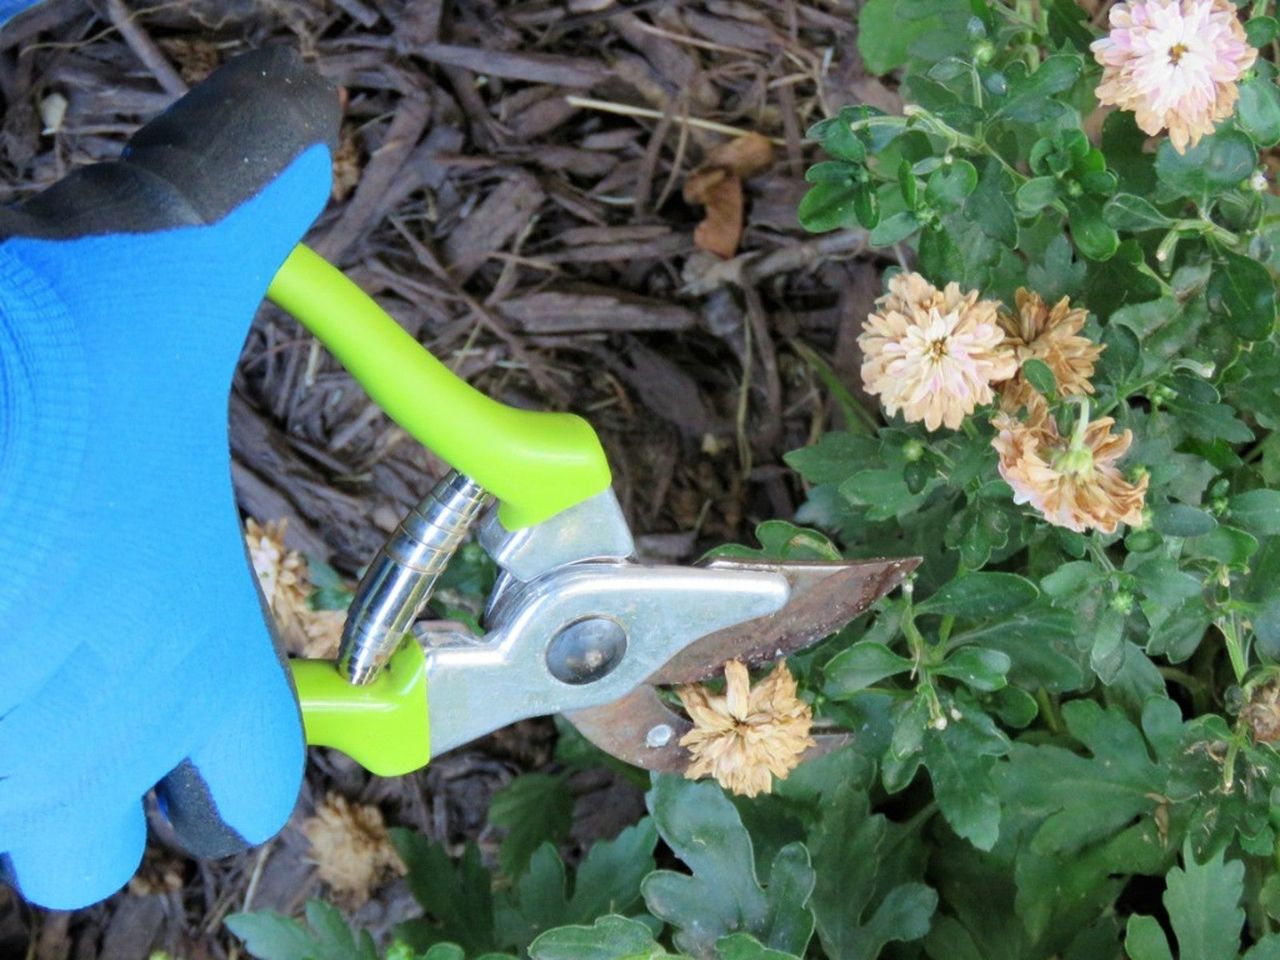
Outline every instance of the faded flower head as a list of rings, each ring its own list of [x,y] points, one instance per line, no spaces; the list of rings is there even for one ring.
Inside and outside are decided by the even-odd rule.
[[[1014,375],[1017,361],[1003,343],[1003,334],[996,320],[998,303],[979,299],[977,290],[963,295],[955,282],[940,291],[917,273],[903,273],[889,280],[889,292],[876,301],[878,310],[867,318],[858,341],[864,356],[861,372],[864,386],[870,394],[879,395],[890,416],[901,409],[907,422],[923,422],[930,432],[943,425],[955,430],[977,406],[992,401],[991,383]]]
[[[318,867],[318,875],[341,901],[354,908],[366,903],[373,891],[392,875],[402,875],[407,871],[391,842],[380,810],[375,806],[350,803],[340,794],[330,793],[317,806],[315,815],[304,820],[300,828],[310,845],[310,858]]]
[[[680,741],[688,749],[693,759],[685,774],[690,780],[710,775],[730,791],[748,796],[771,792],[773,775],[784,779],[798,764],[804,752],[816,742],[808,735],[812,724],[812,709],[797,696],[796,682],[781,660],[766,679],[751,690],[747,666],[736,660],[725,664],[726,690],[719,695],[698,684],[679,688],[677,692],[694,726]]]
[[[1019,365],[1019,372],[998,386],[1004,410],[1011,412],[1031,403],[1036,392],[1020,371],[1021,365],[1028,359],[1042,360],[1053,372],[1059,393],[1064,396],[1094,393],[1090,380],[1096,361],[1104,348],[1079,334],[1087,319],[1087,310],[1071,307],[1068,297],[1063,297],[1050,309],[1038,294],[1021,288],[1016,293],[1017,314],[1000,311],[998,321]]]
[[[1272,680],[1255,688],[1252,693],[1249,701],[1241,711],[1241,719],[1245,721],[1253,740],[1257,742],[1274,743],[1280,740],[1280,683]]]
[[[1126,480],[1115,465],[1132,444],[1131,430],[1116,437],[1110,432],[1115,420],[1108,417],[1089,422],[1087,400],[1082,406],[1075,431],[1070,439],[1062,437],[1042,398],[1035,394],[1025,423],[1002,411],[993,421],[998,432],[992,443],[999,455],[999,473],[1013,489],[1015,503],[1030,503],[1049,523],[1081,533],[1092,527],[1109,534],[1121,523],[1140,525],[1148,478],[1145,474],[1134,484]]]
[[[1111,32],[1091,45],[1095,58],[1105,69],[1096,94],[1100,102],[1133,112],[1138,126],[1151,136],[1167,128],[1172,146],[1180,153],[1213,131],[1215,123],[1231,115],[1238,95],[1236,84],[1257,58],[1257,50],[1249,44],[1233,4],[1225,0],[1141,0],[1113,5],[1109,13]]]
[[[281,632],[287,652],[297,656],[330,659],[336,656],[346,615],[343,610],[312,610],[306,600],[312,588],[307,560],[297,551],[288,549],[284,544],[287,520],[270,521],[264,526],[250,517],[245,523],[245,538],[252,566],[258,578],[265,598]]]

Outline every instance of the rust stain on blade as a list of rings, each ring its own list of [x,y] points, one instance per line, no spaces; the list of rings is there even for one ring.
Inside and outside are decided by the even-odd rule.
[[[669,661],[647,681],[655,685],[690,683],[718,674],[723,663],[736,658],[752,666],[770,662],[818,642],[844,626],[881,597],[895,589],[921,562],[919,557],[896,559],[877,559],[842,563],[717,560],[707,565],[716,569],[773,570],[787,577],[791,584],[791,596],[784,608],[768,616],[747,621],[699,638]]]
[[[599,707],[570,712],[565,715],[589,741],[608,753],[630,764],[654,771],[683,773],[691,762],[690,754],[678,741],[693,728],[690,722],[663,702],[653,687],[644,684],[618,701]],[[817,744],[804,753],[802,762],[826,754],[847,744],[852,738],[847,734],[820,734],[813,736]]]

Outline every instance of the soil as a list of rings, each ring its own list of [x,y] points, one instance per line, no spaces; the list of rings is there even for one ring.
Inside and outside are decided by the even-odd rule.
[[[117,156],[129,134],[228,57],[272,42],[295,46],[342,90],[345,112],[332,201],[309,237],[437,356],[476,387],[513,406],[579,412],[597,428],[614,468],[616,489],[645,557],[686,563],[711,544],[749,541],[756,522],[792,516],[803,492],[780,458],[839,420],[821,377],[832,374],[856,390],[858,328],[878,290],[880,267],[857,232],[809,237],[793,214],[814,152],[803,136],[810,124],[852,101],[896,109],[898,95],[862,69],[852,35],[857,3],[850,0],[703,0],[696,2],[361,0],[213,0],[126,6],[125,0],[52,0],[12,22],[0,36],[0,202],[15,201],[56,181],[74,167]],[[244,955],[220,920],[245,906],[296,913],[308,897],[324,896],[296,824],[328,790],[379,806],[387,818],[456,846],[473,839],[492,852],[487,798],[519,772],[554,766],[551,720],[521,722],[397,781],[372,778],[339,755],[314,752],[295,822],[270,845],[224,862],[195,862],[174,851],[158,828],[143,869],[128,891],[75,914],[37,911],[0,891],[0,956],[131,960],[161,949],[188,959]],[[287,518],[289,544],[353,577],[444,467],[378,410],[344,371],[289,317],[265,307],[253,322],[230,400],[234,476],[243,512],[262,521]],[[576,849],[639,816],[641,796],[624,780],[600,771],[574,775]],[[705,165],[714,149],[747,132],[772,139],[772,157],[738,174]],[[383,889],[356,917],[376,935],[415,910],[402,880]],[[696,235],[705,207],[686,201],[685,182],[693,172],[717,222]],[[742,236],[728,257],[726,227],[741,213]]]

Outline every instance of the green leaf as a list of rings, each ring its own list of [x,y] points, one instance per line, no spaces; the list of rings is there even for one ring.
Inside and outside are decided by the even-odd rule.
[[[653,854],[657,840],[657,831],[652,819],[646,817],[638,823],[626,828],[613,839],[597,841],[591,846],[576,873],[573,895],[568,904],[569,922],[585,922],[606,913],[618,913],[630,910],[640,899],[640,883],[654,868]]]
[[[819,162],[809,167],[805,174],[805,181],[812,184],[823,183],[839,183],[848,184],[853,182],[861,169],[859,165],[843,160],[832,160]],[[861,146],[861,142],[854,138],[854,142]]]
[[[1087,268],[1085,263],[1074,260],[1072,245],[1065,235],[1059,233],[1047,246],[1041,262],[1031,264],[1028,268],[1027,277],[1030,287],[1040,293],[1046,303],[1055,303],[1063,296],[1074,296],[1078,294],[1084,283]],[[1103,360],[1107,357],[1104,351]]]
[[[870,813],[867,795],[864,791],[851,789],[838,792],[821,807],[817,824],[809,831],[809,844],[814,851],[817,880],[812,900],[820,943],[827,955],[845,960],[874,960],[888,942],[917,940],[928,932],[931,917],[937,905],[937,894],[919,882],[902,884],[891,888],[869,918],[864,917],[875,893],[877,871],[868,867],[878,863],[888,852],[886,817]]]
[[[1051,114],[1050,107],[1054,106],[1050,98],[1071,88],[1083,69],[1083,59],[1079,54],[1061,53],[1049,56],[1030,74],[1022,76],[1013,68],[1022,66],[1015,61],[1008,72],[1009,86],[1009,97],[992,117],[1005,117],[1024,122],[1036,122]]]
[[[1032,850],[1047,856],[1070,856],[1120,831],[1136,819],[1152,816],[1161,797],[1167,795],[1169,768],[1181,745],[1177,738],[1164,735],[1169,728],[1178,729],[1181,724],[1178,707],[1167,699],[1149,701],[1143,713],[1143,729],[1156,748],[1157,760],[1153,762],[1143,735],[1119,709],[1104,709],[1090,699],[1067,702],[1061,712],[1069,733],[1089,751],[1089,757],[1053,744],[1013,743],[1008,764],[996,768],[996,784],[1004,804],[1041,821],[1032,838]]]
[[[1028,382],[1039,392],[1046,397],[1052,398],[1056,394],[1057,382],[1051,368],[1042,360],[1033,357],[1025,360],[1021,366],[1021,372]]]
[[[1139,231],[1167,228],[1172,225],[1173,221],[1160,212],[1146,199],[1132,194],[1120,193],[1110,198],[1103,206],[1103,217],[1110,225],[1118,230]]]
[[[1280,89],[1274,79],[1255,76],[1238,85],[1239,97],[1236,109],[1236,117],[1241,127],[1259,147],[1270,147],[1280,142]]]
[[[1125,664],[1125,615],[1106,606],[1091,626],[1092,641],[1090,649],[1090,666],[1097,678],[1107,685],[1112,684],[1117,678]]]
[[[1080,252],[1092,260],[1105,261],[1115,254],[1119,246],[1119,237],[1114,228],[1103,218],[1101,205],[1092,197],[1067,198],[1071,236]]]
[[[1245,133],[1231,129],[1225,129],[1203,139],[1180,155],[1166,138],[1158,147],[1155,168],[1159,181],[1177,195],[1196,199],[1203,206],[1211,195],[1234,188],[1251,175],[1257,163],[1257,156],[1253,143]]]
[[[981,850],[990,850],[998,839],[1000,819],[1000,806],[990,775],[995,757],[1003,756],[1010,749],[1009,741],[988,716],[974,709],[967,709],[958,717],[952,716],[943,730],[929,729],[924,737],[924,763],[928,770],[937,802],[944,817],[955,832]]]
[[[946,164],[933,172],[928,179],[925,192],[926,200],[937,209],[948,212],[957,209],[976,189],[978,181],[978,174],[974,165],[962,159],[955,159],[950,164]]]
[[[318,901],[309,901],[306,906],[307,923],[270,911],[231,914],[225,921],[228,928],[245,942],[245,949],[259,960],[377,960],[377,952],[373,940],[366,931],[356,935],[347,925],[341,913],[334,907]]]
[[[832,431],[823,434],[816,444],[787,453],[784,457],[785,462],[806,480],[814,484],[837,484],[880,460],[879,443],[875,438],[859,436],[843,431]]]
[[[978,572],[965,575],[946,584],[916,608],[919,612],[955,616],[970,619],[984,619],[1003,616],[1018,610],[1035,601],[1040,592],[1033,582],[1014,574],[993,572]]]
[[[1247,340],[1263,340],[1270,336],[1275,327],[1276,317],[1275,285],[1267,268],[1255,259],[1224,251],[1219,261],[1214,265],[1207,290],[1207,301],[1212,314],[1225,318],[1236,335]]]
[[[909,211],[900,211],[882,219],[869,235],[869,243],[873,246],[889,246],[906,239],[919,230],[922,224],[915,214]]]
[[[1058,199],[1059,182],[1055,176],[1042,176],[1030,179],[1023,183],[1018,189],[1015,195],[1015,200],[1019,209],[1025,213],[1034,213],[1054,203]]]
[[[912,660],[895,654],[884,644],[866,641],[853,645],[836,656],[826,666],[824,692],[834,699],[846,698],[888,677],[911,671],[915,667]]]
[[[1233,496],[1228,500],[1228,509],[1232,520],[1258,538],[1280,534],[1280,490],[1261,488]]]
[[[862,184],[843,182],[822,182],[814,185],[804,195],[797,210],[797,217],[801,225],[810,232],[825,232],[837,229],[856,226],[858,222],[856,205],[860,195],[866,188]]]
[[[648,911],[674,927],[677,948],[700,957],[710,956],[719,937],[742,929],[751,933],[767,946],[801,954],[805,944],[796,944],[801,928],[795,917],[803,912],[814,880],[803,848],[784,848],[777,857],[767,893],[757,881],[752,843],[736,810],[718,786],[710,783],[693,783],[675,775],[658,775],[645,799],[662,839],[692,871],[692,876],[665,870],[653,871],[641,884]]]
[[[1220,849],[1203,864],[1196,863],[1188,842],[1183,851],[1183,867],[1170,869],[1166,879],[1167,887],[1163,900],[1178,942],[1180,960],[1221,960],[1235,956],[1239,951],[1241,931],[1246,915],[1239,905],[1243,891],[1244,863],[1235,860],[1224,863],[1224,851]]]
[[[954,652],[940,666],[934,667],[932,673],[960,680],[974,689],[983,692],[993,692],[1007,686],[1006,676],[1011,666],[1011,657],[1000,651],[967,645]]]
[[[529,947],[529,954],[532,960],[631,960],[658,960],[669,956],[655,940],[653,934],[645,924],[622,916],[605,916],[599,918],[590,926],[569,926],[547,931],[539,936]]]
[[[1127,923],[1125,945],[1126,952],[1130,960],[1174,960],[1165,935],[1158,921],[1153,917],[1141,915],[1131,915]]]
[[[900,14],[898,0],[868,0],[859,14],[856,41],[866,69],[874,75],[886,74],[906,63],[911,43],[929,30],[934,25],[929,19],[905,20]]]
[[[1257,538],[1242,530],[1226,526],[1219,526],[1214,530],[1189,542],[1187,546],[1187,555],[1211,558],[1224,565],[1243,568],[1259,546]]]
[[[408,884],[415,898],[430,918],[409,921],[397,927],[394,934],[419,950],[439,941],[450,941],[461,945],[470,953],[481,953],[494,947],[491,877],[482,864],[478,848],[470,843],[456,865],[440,845],[415,832],[393,827],[389,834],[408,871]]]
[[[720,960],[800,960],[793,955],[766,947],[748,933],[735,933],[722,938],[716,942],[716,957]]]
[[[572,820],[573,799],[563,777],[539,773],[527,773],[515,778],[492,798],[489,814],[489,823],[507,830],[501,844],[499,858],[504,873],[509,877],[517,877],[523,872],[534,852],[544,842],[558,842],[567,837]]]
[[[1184,504],[1174,503],[1156,504],[1152,509],[1152,525],[1163,536],[1192,537],[1202,535],[1214,529],[1217,524],[1212,515],[1204,511]]]
[[[543,931],[562,925],[570,920],[567,909],[565,866],[552,843],[544,843],[536,849],[529,861],[527,869],[511,888],[498,892],[495,896],[494,925],[496,943],[521,952]]]

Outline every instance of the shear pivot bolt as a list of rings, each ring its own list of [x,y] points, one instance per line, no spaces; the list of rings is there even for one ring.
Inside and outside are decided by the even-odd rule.
[[[651,749],[658,749],[667,745],[671,740],[674,735],[674,730],[669,724],[658,724],[651,728],[647,733],[645,741],[647,747]]]
[[[599,680],[614,670],[621,661],[627,646],[626,631],[616,622],[608,618],[596,617],[578,621],[562,629],[552,640],[547,649],[546,661],[549,670],[555,678],[566,684],[581,685]]]

